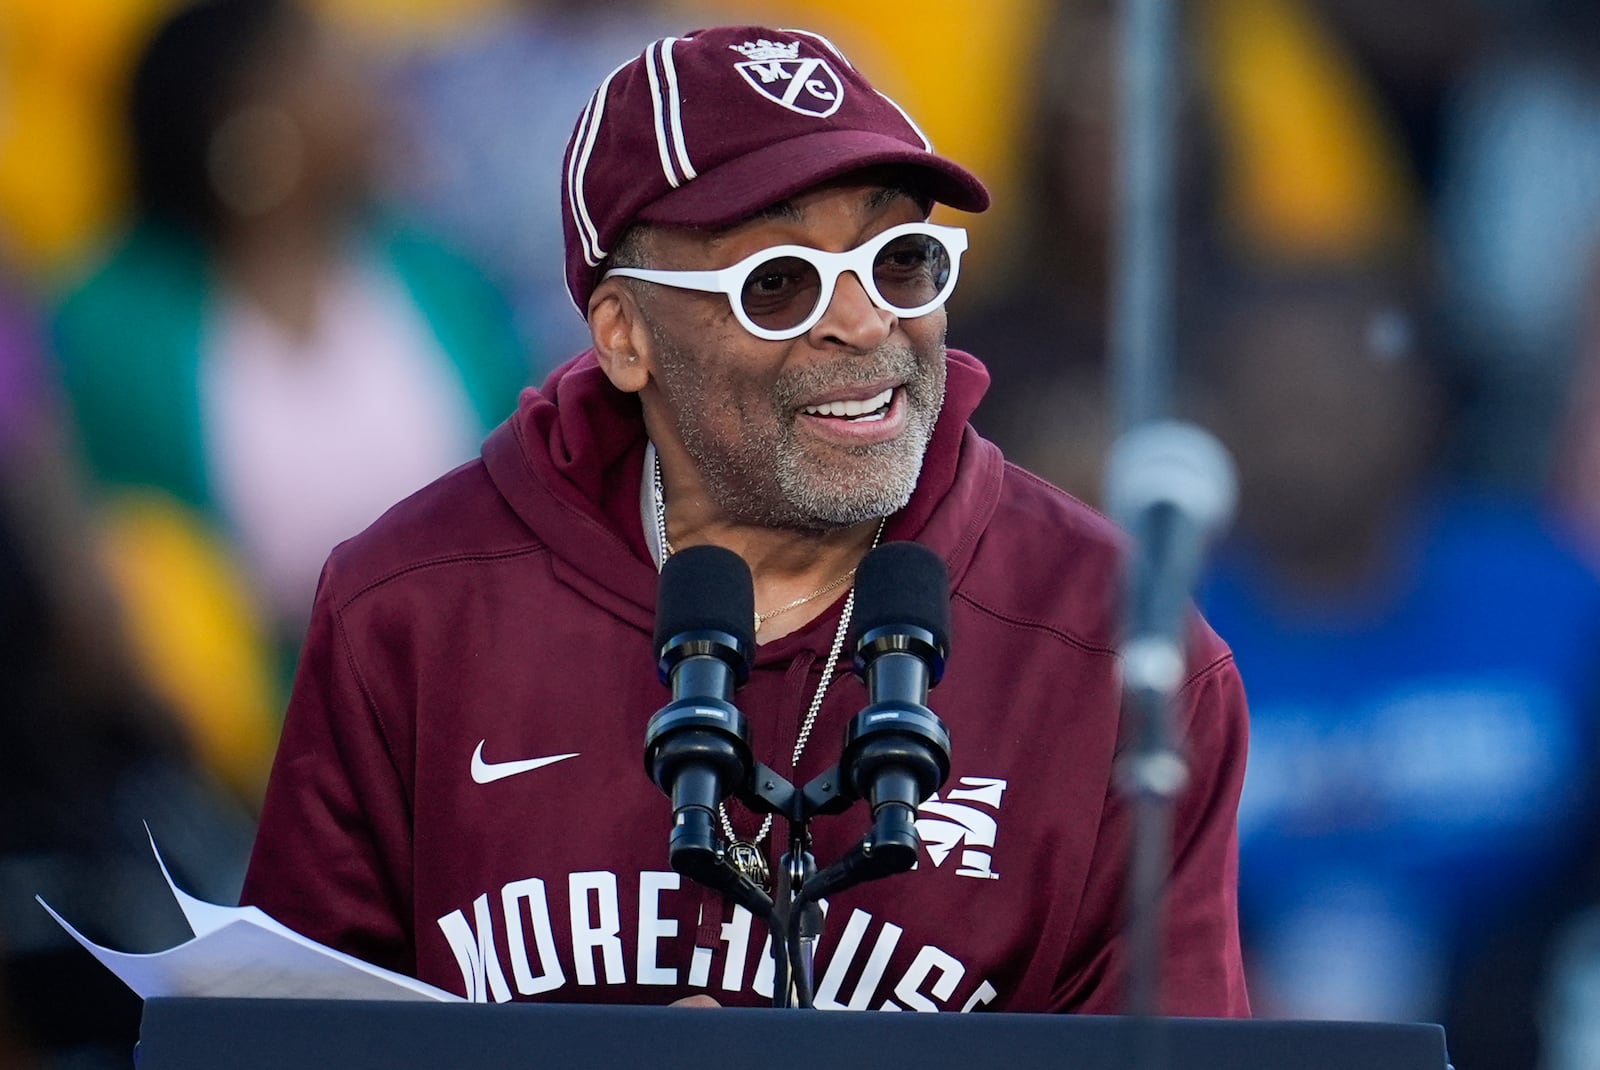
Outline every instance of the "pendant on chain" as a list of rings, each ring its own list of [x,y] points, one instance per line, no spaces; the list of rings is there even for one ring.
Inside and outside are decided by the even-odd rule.
[[[770,892],[770,869],[766,858],[757,845],[745,840],[735,840],[727,846],[726,853],[727,861],[738,873],[751,881],[764,891]]]

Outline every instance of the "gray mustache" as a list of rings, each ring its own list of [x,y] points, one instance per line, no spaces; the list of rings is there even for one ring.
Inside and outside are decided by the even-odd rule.
[[[826,390],[890,379],[901,380],[912,386],[927,374],[910,347],[893,347],[867,356],[841,359],[827,366],[805,368],[783,376],[776,385],[775,392],[778,401],[785,407],[793,407]]]

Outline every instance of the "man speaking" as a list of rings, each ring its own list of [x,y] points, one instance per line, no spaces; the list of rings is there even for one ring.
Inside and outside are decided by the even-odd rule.
[[[481,457],[408,499],[332,555],[323,576],[243,898],[316,940],[480,1001],[770,1003],[775,974],[760,920],[667,867],[668,805],[639,764],[643,727],[665,699],[652,642],[659,568],[674,553],[709,544],[736,551],[753,572],[755,657],[737,703],[749,720],[754,758],[799,785],[835,763],[847,725],[869,700],[847,654],[857,566],[877,543],[911,540],[935,552],[950,572],[952,651],[934,703],[954,742],[948,779],[917,813],[923,848],[915,870],[831,896],[815,961],[815,1005],[861,1009],[1119,1012],[1128,965],[1123,930],[1130,817],[1112,776],[1119,753],[1119,540],[1105,519],[1005,460],[966,423],[989,380],[976,358],[945,349],[945,305],[958,279],[966,233],[927,221],[932,203],[981,212],[989,196],[976,177],[932,152],[917,126],[824,38],[804,31],[734,26],[656,41],[598,86],[571,135],[561,194],[568,284],[595,345],[560,369],[488,438]],[[1228,649],[1196,618],[1175,710],[1193,777],[1177,804],[1162,962],[1167,1014],[1247,1015],[1237,933],[1235,811],[1244,768],[1247,711]],[[784,851],[782,827],[730,798],[716,820],[758,882]],[[848,815],[813,822],[815,856],[837,859],[857,841],[863,822]]]

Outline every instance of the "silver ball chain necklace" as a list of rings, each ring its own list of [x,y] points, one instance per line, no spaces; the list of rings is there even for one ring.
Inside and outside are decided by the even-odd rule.
[[[770,870],[765,856],[758,848],[771,831],[773,814],[766,814],[758,831],[748,840],[739,838],[733,827],[725,804],[719,804],[720,825],[728,844],[727,854],[729,862],[741,873],[765,889],[770,889]],[[853,585],[849,591],[819,683],[801,725],[791,759],[791,770],[796,769],[808,742],[827,690],[830,685],[848,633],[854,605],[855,591]],[[667,537],[665,497],[659,455],[652,446],[650,450],[652,501],[659,551],[658,569],[674,551]],[[755,631],[768,619],[803,605],[851,580],[857,571],[853,569],[811,594],[764,614],[755,613]],[[880,544],[886,523],[886,517],[878,525],[869,552]]]

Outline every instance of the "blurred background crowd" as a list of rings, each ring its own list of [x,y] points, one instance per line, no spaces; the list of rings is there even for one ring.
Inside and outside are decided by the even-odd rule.
[[[1112,1],[582,0],[91,0],[0,0],[0,1066],[127,1066],[139,1006],[32,902],[39,893],[96,938],[128,950],[157,950],[184,935],[148,854],[147,823],[186,888],[233,902],[318,570],[327,552],[407,493],[475,454],[482,434],[587,337],[562,288],[557,185],[564,140],[594,84],[657,35],[720,22],[802,25],[827,34],[995,192],[996,210],[968,220],[973,252],[951,311],[950,341],[987,362],[995,382],[976,422],[1018,462],[1094,504],[1111,428],[1105,349],[1114,196],[1115,8]],[[1200,592],[1204,609],[1236,651],[1252,702],[1252,753],[1241,817],[1241,904],[1252,998],[1262,1016],[1444,1021],[1457,1067],[1600,1067],[1600,299],[1600,6],[1587,0],[1194,0],[1183,5],[1177,376],[1181,409],[1223,437],[1241,466],[1242,512]]]

